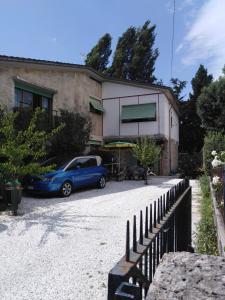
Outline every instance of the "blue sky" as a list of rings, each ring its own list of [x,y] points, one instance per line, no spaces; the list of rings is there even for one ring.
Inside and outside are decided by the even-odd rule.
[[[158,79],[162,79],[165,85],[169,84],[170,72],[172,21],[172,10],[173,0],[63,0],[0,0],[0,54],[35,58],[77,63],[83,63],[84,57],[101,36],[107,32],[113,36],[113,50],[119,37],[130,25],[140,26],[149,18],[156,27],[157,36],[156,45],[160,50],[160,55],[157,61],[155,74]],[[173,77],[177,77],[182,80],[190,81],[198,68],[199,64],[203,63],[215,77],[218,77],[225,62],[225,0],[176,0],[175,38],[174,47],[174,58]],[[185,92],[186,96],[190,90],[190,83]]]

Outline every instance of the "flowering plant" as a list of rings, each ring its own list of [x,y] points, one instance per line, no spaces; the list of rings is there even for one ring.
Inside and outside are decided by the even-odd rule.
[[[214,149],[211,154],[212,154],[213,157],[214,155],[214,159],[212,160],[212,164],[211,162],[213,168],[216,168],[224,164],[225,162],[225,151],[222,151],[222,152],[218,154]]]

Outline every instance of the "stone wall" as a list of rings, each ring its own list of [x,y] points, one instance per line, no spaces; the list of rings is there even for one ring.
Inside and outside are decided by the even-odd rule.
[[[147,298],[147,300],[212,300],[216,299],[223,300],[225,299],[225,258],[221,257],[186,253],[188,252],[182,252],[178,253],[173,253],[165,254],[155,274],[153,282],[150,287]]]

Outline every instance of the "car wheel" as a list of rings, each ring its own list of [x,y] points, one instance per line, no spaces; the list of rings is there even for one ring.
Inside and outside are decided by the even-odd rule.
[[[62,186],[60,192],[61,196],[65,197],[69,197],[71,195],[72,191],[72,185],[69,181],[65,181]]]
[[[106,178],[103,176],[101,176],[98,183],[98,187],[101,189],[103,189],[106,185]]]

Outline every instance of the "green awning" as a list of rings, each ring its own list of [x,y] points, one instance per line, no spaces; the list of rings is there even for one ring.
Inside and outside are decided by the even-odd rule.
[[[101,101],[94,98],[90,97],[90,104],[92,108],[93,109],[98,112],[103,113],[104,111],[104,109],[102,105]]]
[[[53,98],[53,93],[54,95],[55,91],[32,84],[29,83],[21,80],[15,80],[15,88],[21,89],[32,93],[35,94],[40,95],[44,97],[51,98]]]
[[[156,119],[156,103],[144,103],[146,104],[127,105],[122,106],[121,119],[122,122],[129,122],[148,121],[155,121]]]
[[[102,142],[98,140],[89,140],[89,145],[102,145]]]

